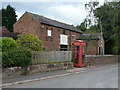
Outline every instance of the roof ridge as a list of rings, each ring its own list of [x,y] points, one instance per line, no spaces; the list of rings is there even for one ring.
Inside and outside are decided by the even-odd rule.
[[[75,27],[69,24],[67,24],[63,22],[61,22],[54,19],[52,19],[45,16],[39,15],[38,14],[34,14],[35,13],[27,12],[31,14],[32,14],[49,19],[49,20],[52,20],[61,23],[61,24],[66,24],[66,25],[69,25],[73,27]],[[76,28],[76,27],[75,28]]]

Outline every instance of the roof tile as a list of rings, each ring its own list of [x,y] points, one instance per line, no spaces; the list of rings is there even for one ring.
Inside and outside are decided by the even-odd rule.
[[[35,14],[28,12],[28,13],[38,20],[40,22],[44,24],[45,24],[57,27],[70,30],[73,31],[81,33],[83,33],[83,32],[79,30],[79,29],[75,27],[61,22],[54,20],[50,19],[46,17]]]

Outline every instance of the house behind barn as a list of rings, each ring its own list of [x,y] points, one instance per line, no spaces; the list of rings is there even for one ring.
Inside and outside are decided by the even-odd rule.
[[[0,37],[11,37],[16,40],[17,38],[17,36],[19,33],[10,32],[6,27],[7,26],[3,26],[1,27],[0,28]]]
[[[72,45],[73,41],[77,40],[83,32],[78,29],[75,27],[58,21],[47,18],[39,15],[28,12],[25,12],[22,16],[14,25],[14,32],[17,33],[22,33],[24,32],[34,34],[38,36],[40,40],[44,41],[43,42],[44,50],[50,51],[52,50],[63,51],[61,50],[67,51],[72,50]]]
[[[82,40],[83,38],[87,40],[84,40],[88,43],[87,46],[87,50],[86,54],[91,55],[100,55],[105,53],[105,49],[104,51],[105,48],[103,35],[102,37],[100,33],[83,33],[79,38],[78,40]],[[88,41],[88,39],[89,39],[89,40]]]

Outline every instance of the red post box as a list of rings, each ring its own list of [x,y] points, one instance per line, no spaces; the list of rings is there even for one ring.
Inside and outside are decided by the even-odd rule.
[[[76,40],[78,41],[74,41],[73,44],[73,65],[78,67],[82,67],[86,65],[86,42],[81,40]]]

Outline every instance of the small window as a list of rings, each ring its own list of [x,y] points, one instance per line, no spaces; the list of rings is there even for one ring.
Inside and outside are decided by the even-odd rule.
[[[42,25],[41,28],[44,28],[44,25]]]
[[[51,36],[51,30],[47,30],[47,35],[50,36]]]
[[[76,35],[72,35],[72,40],[76,40]]]
[[[66,35],[62,35],[61,33],[60,38],[60,44],[63,45],[68,45],[68,36]]]
[[[63,30],[63,34],[67,33],[65,32],[67,31]]]

